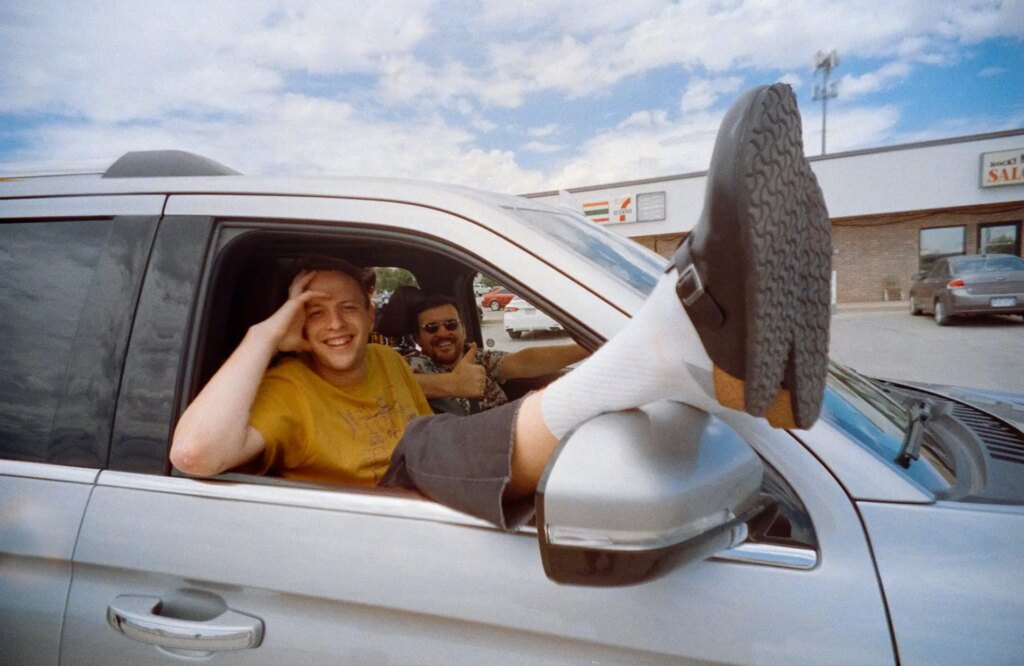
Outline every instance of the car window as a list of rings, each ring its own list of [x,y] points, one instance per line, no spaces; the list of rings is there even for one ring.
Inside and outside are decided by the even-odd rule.
[[[0,361],[4,369],[0,383],[0,457],[19,460],[44,461],[49,459],[49,443],[55,415],[68,382],[67,371],[76,333],[90,287],[112,224],[110,220],[6,223],[0,225]]]
[[[960,275],[974,273],[986,270],[986,259],[980,258],[963,259],[959,260],[952,267],[953,274]]]
[[[1024,259],[1017,257],[1007,256],[1003,257],[989,258],[985,264],[985,270],[990,271],[1015,270],[1024,270]]]
[[[523,219],[533,228],[550,237],[558,243],[571,249],[603,272],[611,275],[641,296],[645,296],[652,291],[666,265],[666,260],[638,243],[591,222],[581,215],[565,212],[543,209],[515,208],[510,211]]]

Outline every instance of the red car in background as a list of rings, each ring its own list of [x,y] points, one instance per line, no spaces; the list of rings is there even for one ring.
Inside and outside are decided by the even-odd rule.
[[[496,287],[489,292],[483,295],[481,299],[481,307],[488,308],[493,311],[498,311],[503,309],[515,296],[512,292],[503,287]]]

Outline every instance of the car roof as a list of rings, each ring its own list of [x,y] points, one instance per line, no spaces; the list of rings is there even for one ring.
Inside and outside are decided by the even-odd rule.
[[[467,219],[502,236],[529,245],[545,255],[557,256],[560,246],[515,212],[528,210],[559,214],[578,213],[533,199],[475,189],[466,186],[410,179],[351,176],[327,177],[272,177],[239,175],[236,171],[207,158],[180,151],[143,151],[124,155],[103,173],[73,174],[0,178],[0,200],[59,197],[136,195],[224,195],[332,198],[377,201],[413,205],[441,211]],[[638,305],[637,295],[610,281],[597,289],[605,299],[628,312]]]
[[[132,195],[237,195],[361,199],[409,204],[440,210],[472,220],[499,233],[510,234],[529,233],[529,226],[514,215],[514,210],[534,210],[563,213],[567,211],[536,200],[457,185],[412,179],[349,176],[329,177],[280,177],[244,176],[207,158],[179,151],[144,151],[143,155],[183,155],[192,166],[175,161],[162,170],[143,160],[135,162],[140,168],[134,173],[118,166],[135,153],[130,153],[117,161],[104,173],[0,177],[0,200],[53,197]],[[166,172],[178,175],[154,175]],[[180,175],[193,172],[199,175]]]

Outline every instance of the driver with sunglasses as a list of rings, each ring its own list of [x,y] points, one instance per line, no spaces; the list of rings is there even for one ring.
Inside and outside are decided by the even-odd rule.
[[[453,398],[467,414],[489,409],[507,403],[509,399],[500,384],[510,379],[538,377],[555,372],[588,356],[589,352],[576,344],[536,347],[510,352],[491,350],[478,351],[476,343],[466,344],[466,333],[454,298],[445,294],[433,294],[424,298],[410,313],[415,324],[414,337],[421,350],[405,357],[427,399]]]

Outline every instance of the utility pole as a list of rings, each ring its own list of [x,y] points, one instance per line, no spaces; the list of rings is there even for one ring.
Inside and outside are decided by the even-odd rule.
[[[822,121],[821,154],[824,155],[826,151],[827,103],[828,99],[837,97],[837,86],[835,82],[829,84],[829,76],[832,70],[840,64],[836,51],[833,50],[827,53],[820,51],[815,55],[815,73],[823,70],[823,80],[820,86],[816,83],[814,87],[813,101],[822,101]]]

